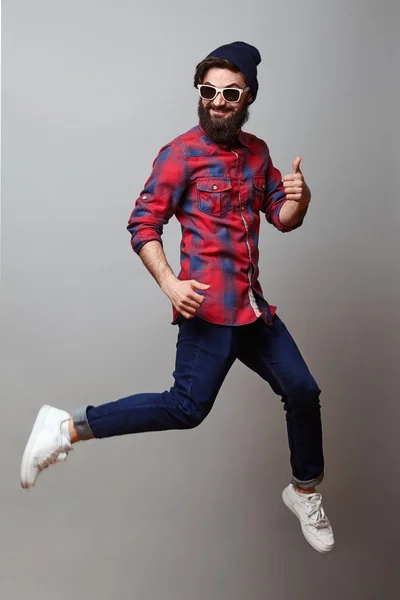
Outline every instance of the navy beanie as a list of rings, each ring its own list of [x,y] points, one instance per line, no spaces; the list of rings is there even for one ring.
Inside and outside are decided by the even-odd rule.
[[[256,98],[258,90],[257,70],[257,66],[261,61],[261,56],[257,48],[244,42],[239,41],[221,46],[209,54],[207,58],[212,57],[216,57],[229,60],[233,64],[243,73],[251,90],[252,99],[253,103]]]

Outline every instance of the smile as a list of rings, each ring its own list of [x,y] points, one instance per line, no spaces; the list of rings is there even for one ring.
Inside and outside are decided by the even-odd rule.
[[[229,113],[233,111],[227,111],[215,109],[209,109],[214,113],[220,115],[226,115],[231,114]]]

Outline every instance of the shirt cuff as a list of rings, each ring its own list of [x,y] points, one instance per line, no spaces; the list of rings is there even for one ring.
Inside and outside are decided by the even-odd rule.
[[[131,244],[132,248],[137,255],[144,245],[150,241],[158,241],[163,247],[162,239],[160,235],[158,235],[154,230],[146,236],[140,236],[138,235],[131,238]]]

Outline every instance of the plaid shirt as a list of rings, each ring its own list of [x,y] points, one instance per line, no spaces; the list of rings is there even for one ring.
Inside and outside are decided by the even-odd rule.
[[[260,212],[265,214],[267,221],[283,232],[299,227],[301,222],[294,227],[284,227],[279,220],[279,212],[286,199],[280,173],[273,165],[266,143],[253,135],[241,132],[235,145],[231,148],[223,147],[209,140],[200,126],[196,126],[161,149],[153,164],[152,172],[131,213],[127,228],[131,235],[132,248],[137,254],[148,241],[155,240],[161,242],[163,227],[174,214],[182,226],[182,238],[180,247],[181,269],[178,277],[182,280],[194,279],[211,287],[205,291],[195,290],[206,297],[196,314],[207,321],[224,325],[243,325],[262,317],[268,325],[277,309],[265,300],[258,278]],[[173,308],[173,324],[177,320],[178,312]]]

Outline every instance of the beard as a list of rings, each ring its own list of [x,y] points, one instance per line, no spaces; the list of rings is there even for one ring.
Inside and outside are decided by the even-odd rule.
[[[227,107],[218,107],[226,113],[231,113],[230,116],[222,117],[215,115],[211,117],[210,109],[215,107],[211,104],[204,108],[200,97],[198,107],[198,113],[200,124],[204,130],[208,138],[215,143],[220,144],[229,145],[234,141],[243,125],[249,120],[249,107],[246,103],[240,110],[235,111]]]

